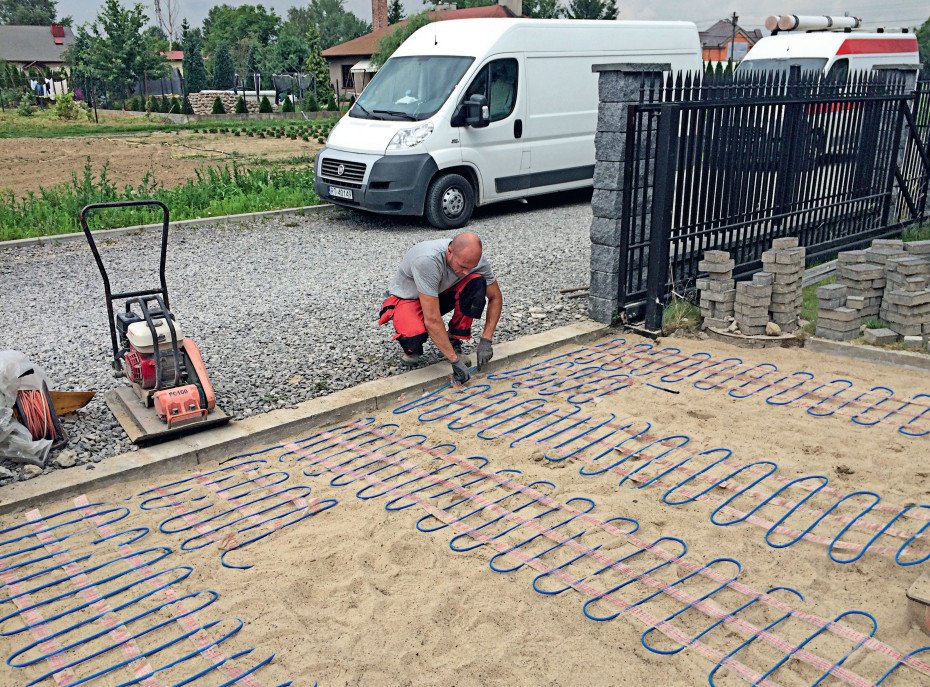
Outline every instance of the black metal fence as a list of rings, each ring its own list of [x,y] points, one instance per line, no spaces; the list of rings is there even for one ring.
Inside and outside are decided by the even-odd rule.
[[[663,88],[641,88],[640,103],[629,108],[624,173],[619,301],[629,316],[643,315],[649,328],[661,326],[662,307],[674,290],[688,289],[698,275],[697,265],[706,249],[728,250],[736,261],[736,278],[760,269],[762,253],[776,237],[797,236],[812,260],[830,258],[839,251],[865,246],[874,238],[893,235],[926,218],[930,160],[926,157],[930,135],[930,83],[917,86],[898,71],[876,72],[839,82],[817,74],[795,73],[669,77]]]

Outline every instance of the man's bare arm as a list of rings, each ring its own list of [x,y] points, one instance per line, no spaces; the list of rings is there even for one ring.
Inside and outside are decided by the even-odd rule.
[[[430,338],[436,346],[446,357],[450,361],[455,361],[458,357],[453,349],[441,316],[438,297],[429,296],[419,292],[419,298],[424,317],[424,322]]]
[[[488,299],[487,312],[485,320],[485,326],[481,337],[491,340],[496,327],[499,321],[502,311],[503,300],[501,291],[498,282],[496,281],[487,286],[486,294]]]

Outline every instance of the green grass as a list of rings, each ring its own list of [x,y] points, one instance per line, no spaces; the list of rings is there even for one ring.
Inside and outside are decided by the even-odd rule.
[[[291,169],[260,165],[244,166],[235,162],[230,166],[197,170],[196,179],[189,179],[182,185],[166,188],[157,182],[152,174],[146,174],[138,186],[127,185],[120,190],[107,176],[107,164],[95,178],[88,158],[81,176],[73,172],[71,183],[29,193],[19,200],[10,192],[0,196],[0,240],[45,236],[81,231],[79,216],[81,208],[90,203],[129,200],[158,199],[168,206],[172,220],[217,216],[319,204],[320,200],[313,189],[313,165]],[[151,210],[127,209],[115,209],[95,212],[89,222],[94,230],[128,226],[160,221],[161,217]]]
[[[889,328],[889,324],[883,320],[879,318],[871,318],[865,323],[866,329],[878,329]]]
[[[930,240],[930,223],[908,228],[902,234],[902,240],[906,242],[917,241]]]
[[[676,296],[663,310],[663,318],[662,329],[664,336],[680,329],[691,330],[696,330],[701,320],[701,313],[698,307],[687,300]]]
[[[809,334],[813,334],[816,327],[818,304],[816,293],[818,287],[836,283],[836,277],[832,276],[817,283],[806,287],[802,288],[803,303],[802,307],[801,318],[809,322],[802,328],[802,332]]]

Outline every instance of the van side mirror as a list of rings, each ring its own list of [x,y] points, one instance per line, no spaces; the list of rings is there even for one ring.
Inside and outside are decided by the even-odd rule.
[[[490,122],[490,116],[487,98],[483,95],[477,94],[473,94],[464,104],[464,112],[465,110],[464,125],[479,128],[487,127]]]

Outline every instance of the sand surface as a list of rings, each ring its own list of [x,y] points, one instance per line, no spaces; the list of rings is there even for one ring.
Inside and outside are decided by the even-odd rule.
[[[637,552],[636,541],[653,542],[674,556],[687,544],[687,555],[635,580],[665,560],[647,550],[627,559],[628,570],[608,570],[598,576],[589,557],[568,568],[586,581],[558,595],[534,592],[530,565],[501,574],[488,563],[499,550],[527,541],[537,531],[512,519],[487,524],[480,531],[495,541],[457,553],[477,542],[452,527],[418,532],[415,524],[429,514],[421,505],[386,511],[385,504],[397,494],[357,499],[356,493],[372,497],[379,489],[351,475],[337,479],[325,464],[303,467],[332,456],[332,465],[353,459],[342,471],[376,460],[314,438],[299,462],[283,448],[222,465],[208,464],[201,471],[222,470],[204,481],[232,476],[220,488],[245,481],[244,471],[231,467],[247,460],[271,481],[290,476],[276,488],[295,488],[290,497],[306,494],[306,514],[338,500],[337,505],[227,553],[225,561],[250,570],[227,569],[219,563],[226,534],[250,521],[212,535],[220,541],[189,552],[179,549],[196,531],[162,533],[187,526],[166,500],[150,489],[189,478],[193,472],[120,486],[90,495],[91,502],[114,502],[130,515],[112,525],[115,530],[148,527],[153,530],[131,546],[136,551],[171,546],[173,552],[152,568],[192,567],[194,571],[171,588],[189,594],[214,589],[220,596],[197,619],[225,619],[208,631],[215,639],[242,619],[243,629],[220,647],[226,654],[255,647],[253,654],[234,661],[244,669],[275,652],[274,661],[254,673],[261,685],[704,685],[717,660],[737,649],[754,628],[766,627],[793,609],[797,614],[772,628],[772,642],[757,640],[734,655],[748,673],[765,674],[786,656],[778,641],[797,647],[817,632],[816,621],[859,610],[875,618],[874,643],[854,651],[841,667],[848,671],[821,684],[874,684],[905,654],[930,645],[930,637],[908,616],[905,591],[928,565],[896,565],[893,554],[926,522],[929,511],[914,508],[898,518],[856,562],[839,564],[828,557],[828,543],[874,499],[866,493],[843,500],[851,492],[877,492],[880,504],[841,539],[853,547],[865,544],[906,506],[930,504],[930,436],[906,437],[897,428],[927,406],[912,405],[871,427],[850,421],[854,404],[818,419],[805,411],[844,384],[820,385],[845,378],[853,387],[816,407],[818,413],[834,409],[877,384],[894,390],[894,399],[858,416],[864,423],[902,405],[897,400],[930,391],[927,374],[817,355],[798,348],[743,351],[718,342],[668,338],[655,346],[679,348],[684,355],[706,351],[715,360],[739,357],[746,365],[771,364],[779,368],[762,380],[771,383],[800,370],[817,381],[775,396],[801,377],[738,399],[721,386],[735,387],[770,368],[758,368],[736,381],[719,375],[703,383],[722,385],[706,391],[693,386],[711,372],[676,382],[673,369],[628,352],[556,359],[562,375],[600,366],[601,383],[629,383],[595,400],[587,400],[573,418],[591,418],[571,431],[587,438],[569,442],[569,431],[548,439],[555,429],[509,444],[530,429],[484,441],[476,433],[494,420],[456,430],[454,428],[519,402],[544,398],[544,410],[572,411],[567,392],[557,388],[511,389],[531,374],[486,382],[482,374],[458,398],[491,383],[490,395],[464,409],[459,405],[429,412],[444,400],[400,415],[388,412],[332,435],[383,453],[394,438],[437,448],[432,456],[409,446],[392,458],[406,465],[451,466],[444,476],[474,464],[473,455],[487,458],[485,471],[520,470],[506,475],[547,495],[554,504],[591,510],[555,529],[613,561]],[[872,620],[860,613],[843,616],[840,631],[822,631],[770,676],[771,684],[812,685],[872,631]],[[543,531],[570,517],[487,479],[465,488],[533,517]],[[666,655],[647,650],[641,642],[649,618],[664,620],[698,645]],[[611,597],[637,605],[605,623],[584,617],[585,584],[601,592],[622,585]],[[786,528],[807,529],[823,511],[831,512],[804,541],[779,549],[765,543],[767,526],[803,504],[784,520]],[[190,509],[220,501],[207,514],[230,506],[197,480],[164,490]],[[667,591],[672,589],[692,599],[708,596],[703,608],[718,618],[752,601],[756,593],[788,586],[804,596],[773,590],[772,597],[786,605],[758,602],[708,631],[714,620]],[[578,555],[542,537],[517,549],[550,570]],[[112,541],[93,544],[90,531],[66,539],[71,555],[94,554],[80,566],[119,556]],[[707,489],[704,500],[669,506],[661,499],[692,465],[695,473],[731,451],[728,465],[712,466],[667,499]],[[0,666],[0,684],[25,684],[49,670],[47,662],[16,669]],[[380,462],[361,470],[393,487],[419,474]],[[882,685],[930,685],[930,674],[902,665]],[[178,634],[177,623],[137,639],[139,648],[152,648]],[[734,512],[753,512],[754,521],[721,526],[711,522],[712,512],[729,497],[732,510],[713,515],[718,522],[736,520]],[[193,651],[185,639],[150,659],[155,666]],[[0,655],[6,657],[27,643],[27,633],[0,636]],[[82,677],[117,661],[113,652],[73,668]],[[714,682],[719,685],[747,684],[736,669],[720,668]],[[903,555],[912,561],[930,553],[928,537],[919,537]],[[656,631],[645,640],[659,650],[672,651],[682,645]],[[824,477],[803,484],[826,484],[814,495],[789,481],[806,476]],[[132,673],[124,667],[92,684],[120,684]],[[596,601],[587,608],[598,617],[621,609],[605,601]],[[460,522],[475,528],[495,517],[486,509]],[[190,675],[177,668],[159,674],[163,685]],[[914,434],[930,429],[930,413],[907,426]],[[718,558],[711,568],[724,577],[686,576]],[[451,495],[425,499],[441,509],[460,498]],[[238,541],[269,531],[266,524],[236,534]],[[538,584],[549,591],[566,586],[550,575]],[[75,506],[69,501],[40,509],[43,516]],[[18,617],[0,622],[0,633],[22,626]],[[582,475],[626,458],[612,473]],[[495,558],[498,567],[518,566],[513,555]],[[780,487],[784,502],[759,505]],[[835,548],[836,558],[854,558],[856,549]],[[769,537],[777,545],[794,537],[778,531]],[[451,506],[457,518],[478,507]],[[3,518],[6,528],[23,522],[22,516]],[[98,590],[116,590],[121,582],[100,583]],[[442,523],[427,516],[421,526],[429,529]],[[610,532],[599,523],[621,516]],[[53,530],[75,532],[88,521]],[[813,391],[794,404],[774,404]],[[443,490],[441,485],[419,493],[431,497]],[[679,584],[643,602],[663,585]],[[90,636],[90,624],[69,636]],[[637,479],[617,486],[631,469]],[[486,413],[465,414],[497,401]],[[209,666],[202,658],[181,665]],[[762,386],[741,386],[735,396]],[[17,545],[0,544],[0,556]]]

